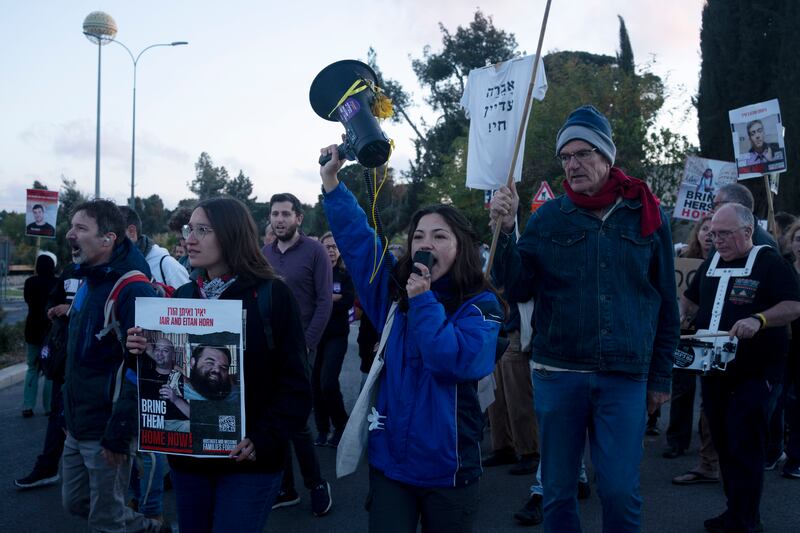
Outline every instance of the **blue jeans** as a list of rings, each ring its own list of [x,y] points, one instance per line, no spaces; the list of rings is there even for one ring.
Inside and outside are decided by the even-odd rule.
[[[262,532],[264,528],[270,511],[279,491],[282,473],[250,473],[212,474],[197,474],[173,468],[171,472],[176,498],[176,504],[180,531],[194,533]]]
[[[129,491],[129,496],[138,503],[138,511],[148,517],[156,517],[163,514],[163,499],[166,458],[163,454],[159,454],[152,452],[137,452],[132,470]]]
[[[535,482],[531,485],[530,490],[531,495],[536,495],[543,496],[542,477],[542,467],[540,459],[535,476]],[[588,484],[588,477],[585,462],[582,456],[581,460],[581,464],[579,472],[579,482]]]
[[[643,440],[646,421],[646,398],[647,376],[607,372],[585,373],[562,371],[533,370],[536,411],[540,427],[544,522],[544,532],[580,532],[577,497],[577,484],[587,431],[589,439],[592,462],[597,475],[597,486],[603,509],[603,532],[640,532],[642,500],[639,493],[639,468],[643,453]]]

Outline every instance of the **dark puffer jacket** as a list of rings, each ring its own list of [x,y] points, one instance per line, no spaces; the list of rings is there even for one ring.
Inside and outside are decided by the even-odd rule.
[[[64,395],[64,415],[68,432],[77,440],[100,440],[103,447],[118,453],[127,453],[132,439],[138,430],[136,408],[136,388],[133,370],[127,369],[121,382],[119,399],[114,403],[113,396],[118,382],[117,375],[124,358],[122,347],[113,331],[98,339],[97,335],[104,327],[104,305],[116,281],[128,271],[139,270],[149,277],[150,271],[143,255],[127,238],[115,248],[109,263],[90,267],[77,267],[75,277],[82,279],[82,285],[76,294],[70,315]],[[135,282],[126,286],[120,293],[116,306],[116,312],[123,335],[134,323],[134,305],[136,297],[156,297],[156,292],[149,283]]]

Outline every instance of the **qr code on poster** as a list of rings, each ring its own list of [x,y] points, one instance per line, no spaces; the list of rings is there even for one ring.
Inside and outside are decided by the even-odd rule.
[[[236,420],[235,416],[226,415],[224,416],[219,416],[219,432],[229,432],[236,433]]]

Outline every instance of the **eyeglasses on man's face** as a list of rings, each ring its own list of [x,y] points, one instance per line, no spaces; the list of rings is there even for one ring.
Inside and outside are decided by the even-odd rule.
[[[580,163],[588,162],[592,157],[597,148],[587,149],[579,150],[573,153],[563,152],[559,153],[556,158],[564,168],[568,165],[573,157]]]
[[[733,230],[728,230],[710,231],[707,235],[712,241],[717,240],[725,240],[731,237],[735,232],[745,228],[747,226],[742,226],[744,227],[739,227]]]
[[[208,233],[213,233],[213,229],[208,226],[200,225],[195,225],[187,224],[182,227],[182,235],[185,240],[189,239],[190,234],[194,233],[195,237],[198,241],[203,240]]]

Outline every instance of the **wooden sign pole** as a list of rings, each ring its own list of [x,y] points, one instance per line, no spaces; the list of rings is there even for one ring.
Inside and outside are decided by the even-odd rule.
[[[779,237],[775,221],[772,193],[768,173],[762,176],[767,200],[768,212],[767,220],[768,226],[768,231],[777,241]]]

